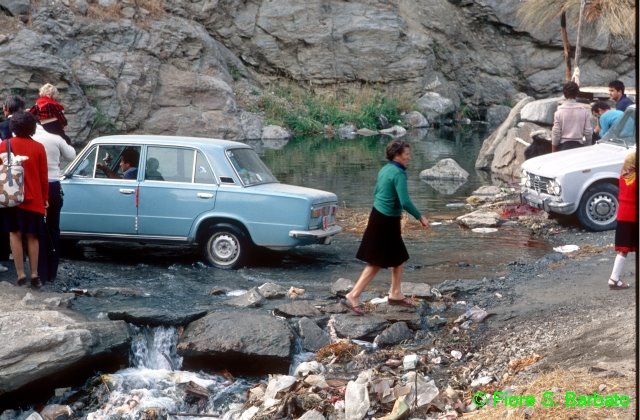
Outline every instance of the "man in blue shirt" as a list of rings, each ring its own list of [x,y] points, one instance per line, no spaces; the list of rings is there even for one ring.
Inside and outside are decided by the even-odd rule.
[[[624,114],[624,112],[619,110],[612,110],[609,105],[605,102],[596,102],[592,107],[592,112],[593,116],[597,118],[599,123],[593,131],[599,133],[601,139],[605,134]]]
[[[623,81],[615,80],[609,83],[609,95],[612,100],[616,102],[616,110],[623,111],[631,104],[633,104],[633,102],[624,92],[625,87]]]
[[[133,180],[137,179],[139,153],[136,149],[124,149],[120,158],[119,165],[122,176],[112,170],[104,163],[97,163],[97,168],[102,170],[109,178],[126,179]]]

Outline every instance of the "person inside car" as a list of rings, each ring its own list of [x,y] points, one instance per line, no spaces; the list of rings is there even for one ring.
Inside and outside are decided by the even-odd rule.
[[[98,169],[102,170],[107,177],[117,179],[126,179],[133,180],[137,179],[139,156],[138,150],[133,149],[124,149],[121,155],[119,165],[122,174],[117,173],[110,169],[107,164],[101,162],[96,165]]]

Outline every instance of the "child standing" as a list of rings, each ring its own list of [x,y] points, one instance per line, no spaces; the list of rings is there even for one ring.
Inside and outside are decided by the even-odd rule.
[[[618,290],[627,289],[631,286],[628,283],[622,282],[619,278],[629,252],[637,252],[638,244],[638,215],[637,176],[636,151],[630,153],[625,157],[619,181],[619,197],[618,195],[619,206],[617,216],[617,224],[615,236],[615,249],[617,253],[614,263],[613,270],[608,282],[610,290]]]
[[[49,83],[47,83],[40,88],[39,93],[40,97],[36,100],[36,104],[29,110],[36,118],[47,132],[61,136],[70,146],[71,140],[66,134],[64,130],[67,125],[67,121],[64,115],[64,107],[55,99],[58,95],[58,91],[56,87]]]

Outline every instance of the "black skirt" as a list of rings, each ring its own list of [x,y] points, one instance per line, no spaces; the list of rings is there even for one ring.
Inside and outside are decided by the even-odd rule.
[[[39,213],[15,207],[0,210],[0,227],[3,232],[17,232],[33,234],[40,236],[44,234],[44,215]]]
[[[619,252],[637,252],[638,246],[638,233],[639,225],[637,221],[635,222],[617,221],[615,236],[615,250]]]
[[[401,217],[392,217],[384,215],[373,207],[361,243],[356,255],[357,258],[372,265],[384,268],[400,266],[409,259],[409,256],[401,235]]]

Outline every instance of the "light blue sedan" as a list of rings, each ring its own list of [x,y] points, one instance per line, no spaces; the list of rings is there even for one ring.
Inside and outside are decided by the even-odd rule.
[[[204,260],[215,267],[226,269],[236,268],[248,263],[254,246],[283,250],[303,245],[330,243],[332,237],[343,229],[335,224],[337,196],[330,192],[279,183],[252,148],[242,143],[215,139],[163,136],[124,135],[100,137],[90,142],[67,167],[61,180],[64,193],[64,204],[61,215],[61,236],[63,240],[107,240],[170,244],[196,244],[201,248]]]

